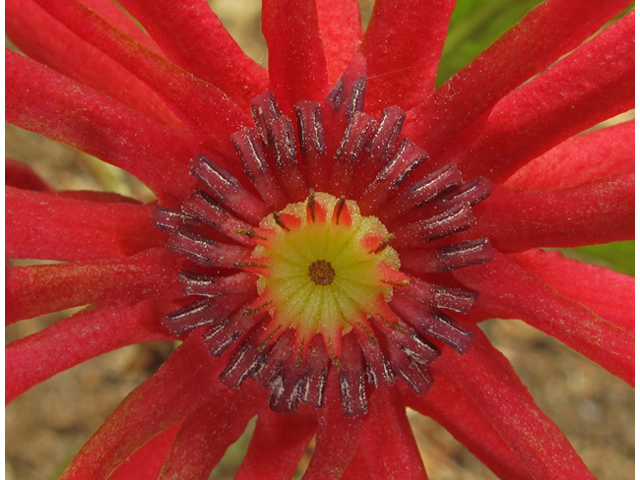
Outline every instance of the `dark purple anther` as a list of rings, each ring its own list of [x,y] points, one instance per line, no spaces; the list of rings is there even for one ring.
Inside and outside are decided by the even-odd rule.
[[[442,196],[439,200],[441,204],[447,207],[460,202],[467,202],[472,206],[487,198],[491,195],[492,187],[491,181],[484,177],[478,177],[464,184],[459,186],[452,191]]]
[[[490,242],[488,238],[482,238],[432,249],[423,249],[411,248],[403,250],[400,254],[401,261],[407,270],[420,273],[426,273],[445,272],[472,265],[487,263],[491,261],[493,257],[493,252]]]
[[[220,243],[188,230],[178,228],[170,238],[167,246],[168,250],[179,253],[200,264],[211,267],[228,268],[234,268],[239,258],[248,258],[251,253],[251,249],[237,245],[225,244]]]
[[[350,184],[351,185],[354,168],[362,153],[375,132],[377,124],[375,120],[369,115],[357,111],[353,116],[345,132],[336,154],[333,172],[330,183],[329,189],[329,193],[335,196],[348,196]]]
[[[308,195],[308,188],[298,168],[296,140],[293,125],[290,119],[284,116],[282,116],[268,124],[268,134],[269,142],[272,146],[274,150],[277,167],[290,200],[294,202],[302,201]]]
[[[206,186],[209,192],[241,218],[242,218],[254,224],[259,222],[261,218],[268,214],[269,210],[264,202],[250,193],[229,173],[214,162],[203,156],[199,156],[193,160],[190,165],[190,170],[193,176]]]
[[[247,176],[253,183],[263,199],[272,210],[281,210],[288,202],[286,197],[282,191],[271,171],[257,137],[254,131],[248,127],[231,135],[230,139],[243,162]]]
[[[375,215],[388,225],[392,224],[395,220],[407,215],[422,206],[433,200],[439,195],[452,187],[459,185],[463,183],[462,175],[458,168],[452,164],[448,164],[405,189],[380,207]]]
[[[251,99],[251,111],[258,136],[265,147],[269,144],[268,133],[268,125],[273,121],[282,115],[275,98],[272,92],[266,92]]]
[[[295,107],[298,129],[298,135],[300,151],[302,155],[302,162],[303,166],[306,171],[306,179],[309,187],[319,191],[326,191],[329,182],[330,174],[330,170],[327,166],[327,162],[326,147],[323,128],[320,105],[316,102],[304,100],[296,103]]]
[[[359,202],[362,213],[366,215],[370,214],[380,207],[406,179],[412,171],[429,158],[426,152],[422,149],[416,146],[413,141],[405,137],[401,141],[397,151],[390,162],[378,173],[375,179],[363,194]]]
[[[422,220],[400,227],[391,230],[395,237],[391,245],[397,248],[410,246],[425,242],[430,242],[470,228],[476,224],[476,220],[468,203],[461,203],[442,213],[426,219]]]

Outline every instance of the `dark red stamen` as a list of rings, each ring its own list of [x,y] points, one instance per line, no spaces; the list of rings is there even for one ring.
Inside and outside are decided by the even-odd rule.
[[[428,159],[427,153],[422,149],[418,147],[409,139],[405,137],[402,140],[395,155],[378,174],[374,180],[364,193],[359,201],[359,204],[363,214],[367,215],[377,210],[400,185],[404,182],[411,172]]]
[[[221,322],[225,320],[251,297],[251,293],[245,291],[244,293],[228,295],[225,298],[225,302],[211,302],[207,300],[201,300],[173,312],[166,317],[165,323],[176,335],[180,335],[198,328],[208,325]]]
[[[250,193],[230,174],[219,166],[204,156],[199,156],[190,163],[190,171],[195,178],[208,188],[208,191],[221,201],[237,215],[253,224],[257,224],[263,217],[269,213],[269,209],[261,200]]]
[[[214,277],[186,271],[181,271],[178,278],[185,295],[198,295],[210,297],[223,297],[229,294],[246,292],[255,289],[255,283],[256,279],[254,275],[243,272],[223,277]]]
[[[491,261],[493,257],[493,252],[488,238],[483,238],[452,245],[448,245],[434,249],[423,249],[411,248],[405,249],[400,252],[401,261],[407,270],[420,273],[424,273],[445,272],[472,265],[487,263]]]
[[[363,151],[376,129],[376,121],[370,116],[361,112],[355,112],[351,118],[336,154],[333,172],[330,182],[329,191],[332,195],[337,196],[348,195],[356,162],[358,161]]]
[[[255,133],[252,129],[246,128],[231,135],[231,140],[243,163],[247,177],[252,182],[267,205],[274,210],[280,210],[288,203],[286,198],[280,189],[266,160],[265,156]]]
[[[236,218],[229,214],[215,199],[205,192],[201,190],[196,190],[192,194],[181,206],[182,211],[186,214],[202,220],[234,240],[247,246],[251,246],[254,244],[244,235],[237,232],[251,229],[251,225]]]
[[[170,238],[167,247],[169,250],[181,254],[202,265],[210,267],[230,268],[234,268],[236,263],[244,258],[248,258],[251,253],[251,249],[239,246],[219,243],[179,226]]]
[[[417,182],[390,199],[384,204],[380,206],[376,213],[379,218],[388,225],[392,224],[435,199],[444,192],[463,183],[462,175],[457,167],[451,164],[448,164]]]
[[[331,169],[329,164],[327,164],[328,158],[326,153],[326,149],[320,104],[310,101],[304,100],[296,103],[295,107],[298,129],[298,136],[303,165],[306,171],[306,177],[309,187],[318,191],[327,191],[329,183]]]
[[[282,116],[274,96],[272,92],[265,92],[265,93],[255,97],[251,101],[251,111],[257,133],[264,147],[269,146],[268,129],[268,125],[275,120]]]
[[[460,203],[440,214],[400,227],[394,228],[390,231],[396,236],[392,243],[393,246],[398,248],[410,246],[425,242],[430,242],[453,234],[470,228],[475,225],[476,220],[468,203]]]
[[[441,204],[448,207],[457,203],[466,202],[473,206],[479,202],[490,196],[492,188],[491,182],[487,179],[483,177],[478,177],[462,185],[458,186],[450,192],[442,196],[439,200]]]
[[[475,293],[456,288],[434,285],[428,283],[416,277],[410,277],[410,283],[402,292],[408,295],[411,295],[422,303],[436,308],[449,310],[461,313],[467,313],[477,299],[477,294]]]
[[[284,116],[281,116],[268,124],[268,135],[269,141],[274,150],[277,168],[281,176],[282,181],[289,197],[292,202],[297,202],[304,199],[308,191],[306,183],[299,171],[297,163],[297,152],[295,138],[295,134],[291,120]]]

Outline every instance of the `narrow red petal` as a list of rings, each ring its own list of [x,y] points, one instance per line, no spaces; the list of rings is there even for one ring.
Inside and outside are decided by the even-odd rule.
[[[243,388],[243,392],[231,390],[224,390],[212,398],[204,405],[187,416],[175,439],[162,470],[161,479],[166,480],[180,480],[188,478],[208,478],[212,470],[222,457],[229,446],[237,440],[244,431],[248,422],[257,412],[264,401],[262,388],[251,381]]]
[[[175,298],[181,296],[180,287],[177,280],[179,269],[183,262],[179,256],[171,254],[164,249],[151,249],[129,258],[50,265],[42,265],[8,268],[6,276],[6,291],[7,297],[6,316],[9,321],[15,321],[69,308],[97,303],[112,303],[121,304],[134,303],[149,297]]]
[[[395,387],[379,387],[374,395],[370,395],[370,410],[364,425],[360,442],[360,447],[369,472],[373,478],[393,478],[409,480],[414,479],[426,479],[427,477],[412,431],[407,418],[404,404]]]
[[[146,48],[165,58],[164,52],[160,48],[140,25],[137,21],[124,10],[119,3],[108,0],[82,0],[83,4],[95,12],[116,28]]]
[[[342,480],[377,480],[372,477],[367,467],[362,451],[359,447],[356,454],[341,477]]]
[[[58,373],[104,353],[129,345],[151,340],[172,340],[173,336],[161,327],[160,320],[172,308],[164,302],[146,300],[132,306],[100,307],[94,310],[86,310],[64,320],[58,322],[37,333],[13,342],[6,347],[5,354],[6,371],[7,375],[5,395],[7,404],[28,389]]]
[[[235,476],[234,480],[260,480],[266,478],[273,480],[288,480],[292,478],[299,462],[317,428],[317,424],[314,413],[311,408],[303,405],[294,413],[285,415],[266,409],[259,414],[255,430],[246,455],[241,466]]]
[[[109,478],[109,480],[115,480],[148,479],[156,478],[160,472],[173,441],[182,423],[178,423],[153,438],[134,453],[117,468]]]
[[[46,11],[79,37],[102,51],[156,91],[182,120],[191,125],[195,130],[200,141],[207,141],[231,158],[235,158],[228,140],[231,133],[250,123],[250,117],[215,86],[196,77],[141,46],[129,37],[124,35],[93,12],[74,0],[36,0]]]
[[[28,165],[12,159],[6,158],[5,161],[5,185],[20,189],[41,192],[52,193],[53,191],[52,187],[48,185],[46,181],[36,174]]]
[[[224,388],[217,379],[223,364],[222,360],[214,361],[202,341],[200,335],[191,335],[172,355],[162,366],[155,375],[130,393],[77,455],[62,476],[63,480],[78,479],[104,480],[135,451],[160,432],[165,430],[198,408],[214,395]]]
[[[64,191],[59,191],[55,192],[55,196],[67,199],[73,199],[81,201],[108,203],[124,203],[136,205],[143,205],[139,200],[112,192],[84,190],[66,190]]]
[[[635,329],[635,278],[608,269],[566,258],[560,252],[537,250],[532,250],[516,254],[507,255],[511,260],[538,277],[561,295],[585,306],[599,316],[630,333],[633,334]]]
[[[599,316],[588,308],[574,300],[564,296],[534,274],[510,260],[506,255],[497,253],[490,264],[465,268],[453,273],[456,278],[467,287],[479,292],[479,298],[474,308],[478,313],[483,312],[487,317],[518,318],[561,341],[571,348],[581,353],[611,372],[631,384],[634,380],[634,336],[620,327]]]
[[[607,2],[592,0],[577,2],[573,0],[549,0],[534,9],[519,23],[472,62],[439,88],[434,95],[409,113],[405,127],[405,134],[412,138],[434,158],[454,143],[455,138],[468,126],[488,112],[498,100],[530,78],[550,65],[563,55],[577,47],[603,25],[628,6],[628,0],[618,0]]]
[[[6,120],[22,128],[36,132],[77,148],[128,171],[147,185],[163,200],[169,200],[174,196],[183,198],[192,189],[193,181],[188,174],[188,163],[193,153],[192,138],[187,132],[170,128],[126,107],[105,94],[96,91],[14,52],[6,50],[5,54],[6,66]]]
[[[232,100],[248,109],[251,98],[267,91],[268,75],[265,69],[259,66],[246,56],[224,27],[207,2],[203,0],[192,0],[172,3],[143,0],[126,0],[121,2],[130,14],[139,21],[174,63],[202,79],[215,85],[229,96]]]
[[[426,394],[419,396],[408,390],[405,394],[407,406],[433,419],[441,425],[500,478],[515,480],[529,480],[533,478],[518,457],[468,394],[453,381],[447,377],[435,376],[434,385]]]
[[[274,94],[285,114],[293,118],[293,105],[300,100],[322,101],[330,89],[327,79],[327,69],[316,7],[314,0],[302,0],[294,3],[284,0],[264,0],[263,5],[262,29],[269,49],[269,61],[270,89]]]
[[[566,438],[554,423],[538,408],[533,399],[505,357],[491,345],[479,328],[472,327],[476,336],[474,347],[465,355],[458,355],[451,350],[443,350],[443,356],[434,362],[431,367],[436,374],[451,378],[472,398],[478,407],[520,458],[533,477],[539,480],[582,480],[594,478]]]
[[[165,246],[166,234],[155,228],[151,219],[152,206],[123,203],[113,203],[97,202],[69,199],[58,196],[6,187],[5,193],[6,209],[5,216],[7,236],[6,241],[6,257],[11,258],[30,258],[73,261],[131,256],[149,248]]]
[[[544,190],[566,188],[610,175],[635,170],[635,121],[630,121],[610,127],[600,129],[570,138],[522,167],[504,184],[510,188],[519,189]]]
[[[522,166],[566,139],[600,122],[633,108],[634,104],[634,74],[635,70],[634,39],[634,13],[632,12],[571,54],[561,60],[547,71],[504,98],[494,107],[483,129],[482,137],[469,152],[465,152],[460,162],[460,170],[471,177],[483,175],[494,181],[504,181]]]
[[[316,437],[316,447],[310,463],[302,480],[336,480],[340,478],[356,453],[365,417],[345,418],[343,412],[338,385],[338,377],[336,369],[332,367],[327,380],[325,398],[325,403],[318,415],[318,431]]]
[[[83,41],[50,16],[40,7],[31,1],[9,0],[6,5],[7,24],[7,34],[21,51],[35,60],[48,66],[86,85],[108,94],[125,105],[153,118],[157,121],[177,127],[179,122],[167,107],[151,89],[97,49]]]
[[[634,199],[635,173],[627,172],[596,180],[570,188],[550,191],[514,190],[494,186],[492,196],[473,208],[479,224],[466,234],[470,239],[489,237],[494,247],[506,252],[521,251],[539,247],[573,247],[634,239]]]
[[[437,69],[448,28],[449,19],[455,4],[454,0],[412,0],[399,3],[392,0],[378,0],[375,4],[372,16],[363,40],[361,51],[367,58],[368,74],[366,110],[376,115],[389,105],[396,104],[406,110],[412,108],[432,95],[435,88],[435,81]]]
[[[316,0],[318,22],[324,50],[329,85],[334,85],[340,77],[358,51],[362,37],[362,31],[359,6],[356,0]]]

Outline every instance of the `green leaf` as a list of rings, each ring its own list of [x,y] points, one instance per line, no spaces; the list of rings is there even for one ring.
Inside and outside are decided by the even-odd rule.
[[[514,25],[532,9],[539,4],[542,0],[458,0],[452,16],[437,77],[437,85],[440,85],[468,63]]]
[[[570,249],[559,249],[565,256],[589,263],[606,267],[616,271],[630,275],[635,276],[635,241],[625,241],[623,242],[615,242],[607,244],[593,245]]]

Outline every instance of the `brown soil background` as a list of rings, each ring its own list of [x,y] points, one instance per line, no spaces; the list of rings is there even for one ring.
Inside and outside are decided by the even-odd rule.
[[[494,344],[508,357],[544,412],[555,421],[599,480],[622,480],[634,478],[634,390],[622,381],[560,343],[517,320],[503,321],[493,320],[482,325]],[[7,480],[52,480],[58,478],[75,454],[127,394],[156,371],[173,349],[172,343],[150,342],[109,353],[61,373],[27,392],[6,407],[6,461],[5,474]],[[26,162],[58,189],[84,189],[113,191],[148,201],[153,198],[146,188],[127,174],[82,153],[9,125],[6,131],[7,156]],[[429,477],[434,480],[496,479],[488,469],[433,421],[410,411],[409,416]],[[212,5],[227,27],[252,58],[266,65],[266,52],[259,25],[260,11],[259,1],[216,0]],[[249,442],[251,426],[230,450],[212,475],[212,479],[231,479]],[[62,312],[14,324],[6,330],[6,343],[37,332],[72,312]],[[365,1],[362,5],[364,23],[368,18],[372,3]],[[299,465],[302,472],[312,453],[311,447]]]

